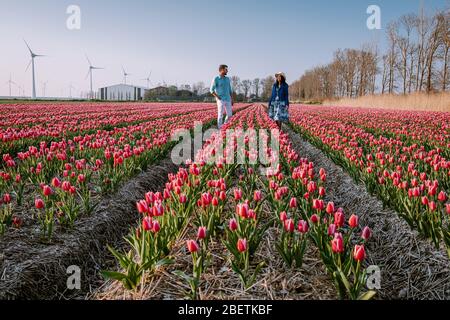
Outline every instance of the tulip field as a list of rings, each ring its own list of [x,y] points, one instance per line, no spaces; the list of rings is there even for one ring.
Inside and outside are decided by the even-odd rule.
[[[78,295],[88,299],[349,299],[381,299],[401,296],[368,284],[374,263],[385,274],[394,273],[393,268],[401,269],[401,263],[381,260],[376,244],[391,236],[385,229],[373,228],[364,208],[347,207],[344,199],[338,199],[339,204],[329,200],[336,192],[335,177],[319,164],[318,157],[302,153],[302,145],[311,144],[321,156],[320,164],[328,158],[354,180],[346,184],[363,185],[372,201],[379,201],[409,226],[397,229],[415,241],[410,246],[427,246],[427,257],[442,261],[431,297],[450,298],[448,285],[450,252],[450,113],[393,111],[293,105],[290,109],[290,122],[279,131],[262,104],[233,106],[234,115],[222,128],[203,138],[202,148],[184,163],[169,171],[170,153],[176,144],[170,137],[180,129],[189,129],[192,135],[195,121],[203,123],[203,129],[214,128],[217,110],[214,104],[85,103],[45,104],[3,104],[0,108],[0,273],[6,281],[0,281],[0,297],[53,299],[65,290],[67,275],[64,268],[86,261],[84,274],[89,280]],[[89,238],[77,239],[91,224],[101,225]],[[400,284],[410,290],[421,285],[412,283],[408,275]],[[163,181],[148,181],[146,174],[159,174],[164,173]],[[394,280],[387,276],[381,282],[386,288]],[[31,298],[25,292],[36,285]],[[152,190],[138,188],[138,181]],[[73,249],[78,241],[83,250]],[[66,262],[60,259],[78,254]]]

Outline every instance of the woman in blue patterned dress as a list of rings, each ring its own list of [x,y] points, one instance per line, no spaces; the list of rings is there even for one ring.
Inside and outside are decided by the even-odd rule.
[[[275,75],[276,81],[273,86],[272,93],[271,97],[269,101],[268,108],[269,117],[276,122],[281,131],[281,124],[289,122],[289,87],[286,81],[286,77],[284,73],[280,72]]]

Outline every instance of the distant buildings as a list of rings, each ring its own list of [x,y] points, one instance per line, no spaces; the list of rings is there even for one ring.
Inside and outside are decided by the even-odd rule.
[[[138,101],[144,99],[145,93],[148,89],[143,87],[136,86],[124,84],[115,85],[104,87],[99,89],[98,96],[99,100],[125,101]]]

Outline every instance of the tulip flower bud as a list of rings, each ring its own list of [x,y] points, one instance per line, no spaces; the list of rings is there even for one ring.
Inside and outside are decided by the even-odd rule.
[[[335,206],[333,202],[328,202],[326,209],[326,212],[329,214],[333,214],[335,211]]]
[[[370,237],[371,237],[372,233],[371,229],[367,226],[365,226],[361,234],[361,238],[367,241]]]
[[[334,235],[336,232],[336,225],[334,224],[330,224],[328,228],[328,235],[330,236],[334,236]]]
[[[180,203],[184,204],[185,203],[187,202],[187,198],[185,194],[180,194],[179,199]]]
[[[229,229],[232,231],[236,231],[238,227],[236,219],[234,219],[234,218],[230,220],[229,225]]]
[[[290,208],[296,208],[297,206],[297,199],[295,198],[291,198],[290,202],[289,204]]]
[[[287,213],[284,211],[280,213],[280,221],[285,222],[287,219]]]
[[[45,206],[44,201],[42,199],[38,198],[36,198],[35,201],[35,207],[38,209],[43,209]]]
[[[242,190],[240,189],[234,189],[234,197],[236,201],[237,201],[241,200],[242,196]]]
[[[256,190],[254,193],[254,201],[257,202],[261,201],[262,197],[262,194],[260,190]]]
[[[289,233],[292,233],[294,230],[295,229],[294,222],[292,219],[289,219],[285,221],[284,224],[285,231]]]
[[[200,239],[205,239],[206,237],[207,231],[206,227],[199,227],[197,234],[197,238]]]
[[[356,228],[358,225],[359,218],[358,216],[353,214],[349,219],[349,226],[352,228]]]
[[[217,207],[219,205],[219,201],[217,197],[213,197],[213,198],[211,202],[214,207]]]
[[[447,203],[446,206],[446,213],[450,215],[450,203]]]
[[[448,198],[445,192],[443,191],[441,191],[438,195],[438,200],[441,202],[446,202]]]
[[[429,203],[429,201],[427,197],[425,196],[424,195],[421,199],[422,204],[424,205],[428,205]]]
[[[353,253],[353,258],[357,261],[362,261],[364,260],[366,256],[365,249],[364,245],[355,245]]]
[[[298,223],[298,231],[301,233],[307,233],[309,229],[309,226],[307,222],[303,220],[300,220]]]
[[[319,195],[323,197],[324,195],[325,197],[325,188],[321,187],[319,187]]]
[[[151,218],[147,216],[145,217],[144,218],[142,222],[142,226],[145,231],[149,231],[152,230],[153,226],[153,222]]]
[[[144,200],[142,200],[136,203],[136,205],[137,209],[139,213],[144,214],[149,212],[149,208],[147,202]]]
[[[237,243],[237,247],[238,251],[242,253],[246,251],[247,249],[247,240],[245,239],[239,239]]]
[[[43,187],[43,192],[44,196],[48,197],[49,196],[53,193],[52,189],[47,185],[46,185],[44,186]]]
[[[319,221],[319,217],[315,214],[313,214],[310,219],[313,224],[317,224]]]
[[[55,188],[59,188],[61,185],[61,181],[56,177],[52,179],[52,184]]]
[[[5,193],[7,194],[4,194],[3,198],[3,202],[6,204],[9,204],[11,201],[11,197],[9,193]]]
[[[154,220],[153,223],[152,232],[157,233],[160,231],[160,225],[158,221],[159,220]]]
[[[236,214],[245,219],[248,218],[248,211],[249,209],[247,204],[245,203],[243,204],[238,204],[236,208]]]
[[[431,201],[429,204],[429,207],[431,211],[436,211],[437,207],[436,203],[435,201]]]
[[[343,238],[341,233],[335,233],[334,238],[331,242],[332,247],[332,251],[336,253],[341,253],[344,251],[343,242]]]
[[[188,250],[190,253],[194,253],[198,251],[199,250],[199,246],[196,241],[192,240],[187,240],[187,246]]]

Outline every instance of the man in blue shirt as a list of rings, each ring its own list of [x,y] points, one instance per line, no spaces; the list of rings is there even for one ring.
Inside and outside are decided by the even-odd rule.
[[[219,70],[219,75],[214,78],[211,85],[210,92],[216,99],[218,108],[218,126],[219,130],[222,126],[223,122],[224,108],[226,113],[225,124],[232,116],[232,112],[233,100],[232,96],[233,94],[230,80],[227,76],[228,72],[228,66],[224,65],[220,65]]]

